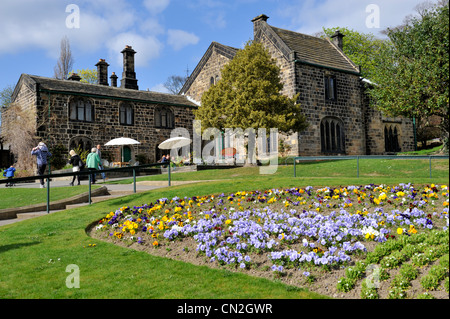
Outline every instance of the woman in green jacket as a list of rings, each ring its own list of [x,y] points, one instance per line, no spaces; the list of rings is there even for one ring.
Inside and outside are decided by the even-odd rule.
[[[98,150],[96,148],[92,148],[86,159],[86,165],[90,172],[91,170],[92,172],[92,174],[91,173],[90,178],[92,182],[92,184],[95,184],[95,173],[93,173],[94,171],[98,170],[99,165],[100,163],[100,159],[96,151]]]

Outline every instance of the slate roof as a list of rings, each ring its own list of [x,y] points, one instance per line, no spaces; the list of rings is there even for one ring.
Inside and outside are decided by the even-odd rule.
[[[329,39],[325,39],[295,32],[278,28],[268,25],[283,42],[293,51],[295,51],[297,60],[304,62],[337,69],[354,73],[354,72],[359,73],[359,68],[337,47]]]
[[[36,91],[37,89],[42,92],[49,92],[82,95],[103,98],[114,98],[133,101],[139,101],[148,103],[172,105],[176,106],[199,107],[197,105],[184,96],[156,92],[127,89],[102,85],[85,83],[76,81],[56,79],[26,74],[22,74],[19,83],[25,81],[32,91]],[[11,99],[14,100],[18,92],[19,85],[17,85]]]

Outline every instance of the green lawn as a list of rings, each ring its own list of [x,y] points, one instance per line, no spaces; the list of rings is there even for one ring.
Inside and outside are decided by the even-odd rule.
[[[25,206],[46,203],[47,197],[47,189],[33,188],[17,188],[19,187],[5,188],[2,183],[0,190],[0,209],[20,207]],[[75,196],[84,193],[88,191],[88,185],[81,185],[76,187],[52,187],[50,193],[50,201],[55,201]],[[92,189],[101,187],[93,185]]]
[[[385,163],[367,164],[367,175],[361,174],[359,179],[355,177],[355,164],[350,161],[336,161],[302,164],[298,166],[297,178],[293,178],[293,166],[279,166],[276,175],[259,175],[259,167],[172,174],[173,180],[218,180],[214,182],[206,182],[160,189],[118,198],[84,207],[54,213],[44,216],[0,227],[0,298],[12,299],[73,298],[79,299],[100,298],[173,298],[188,299],[192,298],[209,299],[233,298],[266,299],[305,299],[322,297],[303,289],[289,286],[278,281],[248,276],[243,272],[232,272],[228,270],[217,270],[153,256],[146,253],[125,248],[91,238],[86,233],[86,227],[124,205],[133,206],[153,202],[158,198],[188,197],[249,190],[297,186],[363,185],[367,183],[391,183],[410,182],[423,184],[434,183],[448,183],[448,160],[433,164],[433,180],[428,179],[428,161],[403,161],[397,160]],[[66,285],[66,279],[71,273],[65,270],[70,264],[79,268],[80,288],[69,289]],[[167,174],[137,179],[167,180]],[[27,202],[31,192],[20,195],[23,201]],[[0,194],[3,203],[4,193],[12,189],[0,189]],[[56,199],[56,190],[52,190],[52,199]],[[68,192],[65,187],[62,192]]]

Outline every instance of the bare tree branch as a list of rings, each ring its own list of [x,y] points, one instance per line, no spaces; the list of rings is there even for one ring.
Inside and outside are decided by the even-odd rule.
[[[73,60],[70,46],[69,39],[65,36],[61,41],[61,48],[60,57],[54,69],[54,77],[58,79],[67,79],[69,73],[73,66]]]

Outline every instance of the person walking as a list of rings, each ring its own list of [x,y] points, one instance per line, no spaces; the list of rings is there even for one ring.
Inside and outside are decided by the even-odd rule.
[[[102,160],[100,148],[101,148],[101,146],[99,143],[97,146],[97,153],[99,157],[100,161],[99,168],[101,170],[103,170]],[[106,179],[106,176],[104,172],[101,173],[104,183]],[[94,177],[95,179],[95,176]]]
[[[48,158],[52,156],[52,155],[45,144],[46,143],[40,142],[37,147],[34,147],[31,152],[31,156],[32,155],[36,156],[37,162],[38,171],[38,175],[40,176],[44,175],[45,170],[48,163]],[[44,180],[42,177],[40,180],[40,188],[45,188]]]
[[[99,169],[100,159],[97,153],[97,149],[95,147],[91,149],[91,153],[89,153],[86,159],[86,165],[90,172],[91,171],[93,172]],[[95,173],[90,174],[92,183],[93,184],[95,184]]]
[[[84,169],[84,164],[79,155],[73,150],[72,149],[69,153],[71,156],[69,163],[70,164],[73,166],[73,172],[79,172],[83,167]],[[74,186],[74,183],[77,178],[78,181],[77,185],[80,185],[80,175],[74,175],[71,184],[70,182],[70,186]]]
[[[9,180],[13,178],[14,178],[14,174],[16,170],[13,164],[11,166],[4,171],[4,176]],[[13,186],[13,182],[11,181],[10,181],[6,183],[5,187],[11,187]]]

